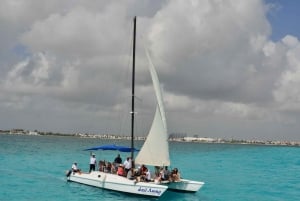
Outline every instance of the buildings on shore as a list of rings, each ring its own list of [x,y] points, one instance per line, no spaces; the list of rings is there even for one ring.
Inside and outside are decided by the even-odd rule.
[[[28,135],[47,136],[60,136],[73,137],[88,138],[107,139],[125,140],[129,140],[132,138],[129,136],[122,136],[110,134],[94,134],[82,133],[68,134],[64,133],[46,132],[38,131],[36,130],[32,131],[21,129],[13,129],[9,130],[0,130],[0,134],[4,134],[21,135]],[[135,140],[144,140],[147,138],[145,137],[141,137],[137,136],[136,135]]]
[[[210,143],[219,143],[238,144],[247,144],[266,145],[273,145],[292,146],[300,146],[300,142],[292,141],[273,141],[251,140],[247,140],[225,139],[218,138],[218,139],[211,138],[195,137],[183,137],[185,138],[180,138],[170,139],[173,141],[180,141],[191,142]]]
[[[173,133],[169,135],[169,141],[183,142],[206,143],[214,143],[247,144],[266,145],[289,146],[300,146],[300,142],[290,141],[272,141],[252,140],[248,140],[224,139],[218,138],[200,137],[197,135],[190,137],[185,134],[175,133]],[[0,134],[24,135],[50,136],[64,136],[69,137],[92,138],[102,139],[121,140],[129,140],[132,138],[129,136],[122,136],[110,134],[90,134],[86,133],[86,134],[81,133],[69,134],[60,133],[46,132],[36,131],[38,130],[31,131],[20,129],[14,129],[10,130],[0,130]],[[135,140],[144,140],[147,138],[145,137],[137,136],[136,135]]]

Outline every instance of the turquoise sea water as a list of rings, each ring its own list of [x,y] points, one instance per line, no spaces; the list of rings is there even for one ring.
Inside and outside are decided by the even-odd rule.
[[[130,141],[113,141],[94,139],[84,139],[69,137],[37,136],[5,135],[0,135],[0,201],[23,200],[48,200],[63,201],[67,200],[80,201],[87,200],[91,201],[96,200],[114,201],[121,200],[139,201],[154,200],[169,200],[192,201],[200,200],[207,201],[246,201],[250,200],[269,201],[279,201],[300,200],[300,147],[261,146],[251,145],[211,144],[170,142],[170,147],[172,164],[171,168],[178,167],[183,177],[206,182],[203,188],[195,194],[185,194],[173,192],[168,192],[159,198],[140,197],[96,188],[66,181],[65,171],[70,168],[73,162],[77,161],[81,169],[88,171],[89,153],[81,150],[93,146],[112,143],[120,145],[129,145]],[[112,151],[96,151],[97,159],[113,160],[117,153]],[[123,160],[128,154],[121,153]],[[136,142],[138,148],[142,142]]]

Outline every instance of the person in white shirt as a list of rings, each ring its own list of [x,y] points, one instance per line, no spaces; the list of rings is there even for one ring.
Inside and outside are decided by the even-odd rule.
[[[78,172],[79,170],[77,166],[77,162],[74,162],[72,166],[72,171],[74,172]]]
[[[66,175],[68,178],[73,171],[73,174],[77,172],[80,173],[82,172],[80,171],[82,170],[78,169],[77,162],[75,162],[72,164],[71,171],[70,169]]]
[[[151,174],[149,170],[150,169],[147,169],[146,176],[146,181],[151,181]]]
[[[127,159],[128,160],[124,161],[125,175],[126,173],[126,177],[128,172],[131,168],[132,166],[132,161],[130,157],[127,157]]]
[[[91,155],[90,160],[90,167],[89,172],[94,171],[95,171],[97,161],[96,160],[95,154],[93,153],[89,154]]]

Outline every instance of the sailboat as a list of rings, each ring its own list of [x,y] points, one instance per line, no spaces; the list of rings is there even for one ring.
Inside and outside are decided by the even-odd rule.
[[[128,179],[124,177],[113,174],[100,171],[94,171],[90,173],[73,173],[68,176],[67,180],[70,181],[106,189],[128,193],[146,196],[159,197],[164,194],[165,191],[169,190],[173,190],[187,192],[197,192],[204,184],[204,182],[187,180],[188,179],[180,179],[179,181],[173,182],[166,181],[162,182],[153,181],[147,182]],[[169,149],[166,120],[162,94],[157,74],[148,52],[147,50],[146,52],[149,62],[149,67],[157,101],[157,106],[153,122],[147,138],[139,152],[134,160],[135,164],[151,166],[165,167],[171,165],[169,154]],[[134,158],[134,115],[135,113],[134,109],[135,87],[135,59],[136,17],[134,17],[133,46],[132,89],[131,128],[131,157]]]

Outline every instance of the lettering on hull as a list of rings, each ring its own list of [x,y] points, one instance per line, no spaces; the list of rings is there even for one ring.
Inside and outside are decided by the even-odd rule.
[[[162,191],[161,193],[161,190],[153,188],[147,187],[139,187],[138,192],[140,192],[149,193],[147,192],[154,194],[159,195],[157,196],[161,195]]]

